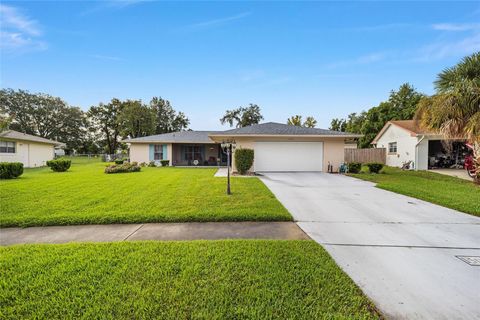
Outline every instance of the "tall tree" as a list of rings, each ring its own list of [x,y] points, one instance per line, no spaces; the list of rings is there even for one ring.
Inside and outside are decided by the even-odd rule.
[[[316,126],[317,122],[315,118],[311,116],[308,116],[305,121],[302,122],[302,116],[300,115],[294,115],[296,116],[291,116],[291,117],[287,119],[287,125],[301,126],[304,127],[313,128]]]
[[[153,97],[150,103],[150,107],[153,111],[155,118],[155,133],[159,134],[164,133],[179,131],[187,129],[190,122],[189,120],[183,112],[176,112],[173,108],[168,100],[163,99],[160,97]]]
[[[358,146],[362,148],[366,148],[370,146],[371,142],[387,121],[393,120],[408,120],[412,119],[414,115],[419,102],[424,95],[416,91],[412,85],[405,83],[400,86],[398,90],[392,90],[387,101],[382,102],[377,106],[361,112],[360,114],[355,113],[351,113],[346,120],[342,119],[333,119],[331,125],[341,129],[345,121],[345,131],[355,133],[363,134],[364,136],[358,139]]]
[[[330,125],[329,130],[344,132],[346,131],[346,127],[347,123],[345,119],[341,119],[335,118],[331,120],[331,124]]]
[[[227,110],[224,115],[220,120],[221,124],[229,123],[230,127],[234,126],[238,128],[256,124],[260,123],[260,121],[264,119],[261,113],[261,109],[258,105],[250,103],[249,107],[240,107],[236,109]]]
[[[419,120],[420,125],[428,129],[436,131],[452,139],[462,139],[467,138],[473,143],[474,149],[474,159],[476,167],[476,182],[480,184],[480,51],[464,58],[455,66],[444,70],[439,74],[435,82],[436,94],[431,97],[425,97],[421,100],[420,105],[416,114],[416,119]]]
[[[120,122],[121,136],[133,138],[151,135],[155,132],[155,113],[153,109],[145,105],[139,100],[129,100],[122,102],[122,106],[121,111],[118,116],[118,121]]]
[[[91,130],[100,134],[104,143],[106,151],[110,154],[115,154],[120,146],[119,140],[121,133],[121,124],[119,120],[119,116],[122,110],[123,105],[121,101],[115,98],[110,101],[110,103],[106,104],[101,103],[97,106],[90,107],[88,114],[91,121]]]
[[[45,138],[65,142],[67,146],[67,151],[77,148],[86,133],[86,118],[84,112],[77,107],[71,107],[60,98],[40,93],[33,93],[23,90],[4,89],[0,91],[0,111],[8,115],[11,119],[10,129],[20,131],[29,134],[37,135]]]

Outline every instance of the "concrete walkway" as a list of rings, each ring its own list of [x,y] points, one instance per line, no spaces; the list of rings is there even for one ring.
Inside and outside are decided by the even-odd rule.
[[[441,174],[455,177],[470,181],[474,180],[470,177],[465,169],[431,169],[430,172],[438,173]]]
[[[0,229],[0,245],[35,243],[47,243],[54,244],[72,242],[101,242],[147,240],[196,240],[203,239],[207,240],[220,239],[310,239],[294,222],[206,222],[204,223],[161,223],[139,224],[93,225],[59,226],[22,228],[6,228]]]
[[[463,259],[467,256],[480,257],[480,218],[378,188],[372,183],[344,176],[318,173],[268,173],[261,178],[294,217],[305,232],[324,247],[341,267],[373,301],[384,315],[392,319],[480,319],[480,267],[467,264]]]

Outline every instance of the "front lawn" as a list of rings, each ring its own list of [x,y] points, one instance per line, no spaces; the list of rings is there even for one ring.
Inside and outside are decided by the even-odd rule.
[[[374,319],[379,317],[373,306],[357,287],[320,246],[312,241],[227,240],[221,241],[104,243],[100,244],[26,245],[0,248],[0,318],[5,319],[229,319]]]
[[[409,196],[474,215],[480,216],[480,187],[468,181],[454,177],[426,171],[405,171],[398,168],[384,167],[384,173],[376,174],[363,173],[355,174],[350,174],[351,176],[377,183],[377,187]]]
[[[107,174],[103,173],[106,163],[75,158],[69,171],[61,173],[52,172],[49,168],[26,169],[20,179],[0,180],[0,227],[15,226],[126,223],[153,222],[217,221],[249,221],[292,220],[288,212],[258,178],[232,178],[232,196],[225,195],[226,179],[213,177],[216,169],[184,168],[142,168],[141,173]]]

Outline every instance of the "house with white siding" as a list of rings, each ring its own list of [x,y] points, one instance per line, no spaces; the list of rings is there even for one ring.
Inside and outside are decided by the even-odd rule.
[[[22,162],[25,168],[32,167],[36,167],[45,166],[47,161],[52,160],[55,155],[55,147],[64,145],[63,143],[28,134],[27,134],[12,130],[7,130],[0,133],[0,162]]]
[[[415,120],[396,120],[392,121],[388,121],[374,139],[371,143],[378,148],[386,148],[386,162],[387,166],[400,167],[405,163],[411,161],[414,170],[425,170],[439,168],[461,167],[464,157],[468,150],[463,141],[456,141],[448,140],[442,135],[424,129],[419,127]]]

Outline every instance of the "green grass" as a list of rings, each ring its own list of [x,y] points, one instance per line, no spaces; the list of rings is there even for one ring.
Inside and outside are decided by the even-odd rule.
[[[384,167],[384,173],[376,174],[363,173],[357,174],[351,174],[351,176],[377,183],[377,187],[423,200],[480,217],[480,187],[466,180],[427,171],[405,171],[398,168]]]
[[[121,174],[107,174],[103,172],[106,164],[95,160],[75,159],[69,171],[61,173],[52,172],[49,168],[26,169],[23,175],[17,179],[0,181],[0,227],[17,226],[124,223],[153,222],[218,221],[251,221],[292,220],[288,212],[258,178],[232,178],[232,196],[225,195],[226,179],[213,177],[216,169],[182,168],[142,168],[142,172]]]
[[[5,319],[321,319],[363,319],[380,318],[373,306],[344,272],[340,270],[326,252],[313,241],[284,241],[229,240],[221,241],[106,243],[100,244],[26,245],[0,248],[0,318]]]

